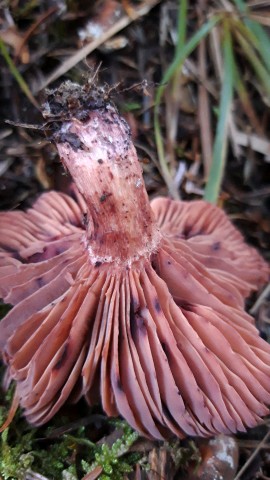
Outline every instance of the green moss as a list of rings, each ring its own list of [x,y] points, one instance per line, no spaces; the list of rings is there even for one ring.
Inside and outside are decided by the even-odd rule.
[[[0,472],[2,477],[6,480],[11,479],[15,479],[22,480],[25,476],[26,471],[33,465],[34,458],[31,452],[31,447],[33,434],[31,433],[23,436],[22,441],[11,447],[8,442],[8,428],[1,434],[1,445],[0,468]]]
[[[114,422],[118,428],[121,428],[123,432],[122,436],[115,441],[110,448],[106,443],[105,443],[100,446],[98,451],[95,452],[95,461],[90,464],[82,460],[82,466],[85,472],[86,473],[90,472],[100,465],[103,473],[98,477],[102,480],[119,480],[123,479],[123,475],[132,471],[134,466],[140,458],[142,454],[134,453],[128,453],[131,446],[138,438],[139,434],[131,429],[125,422]]]
[[[4,480],[24,480],[27,470],[31,469],[51,479],[59,479],[64,478],[69,480],[73,480],[78,478],[75,462],[75,458],[81,456],[78,452],[78,445],[81,444],[88,447],[84,452],[84,458],[80,459],[82,471],[88,472],[92,470],[97,466],[101,466],[103,470],[103,474],[99,477],[103,480],[109,479],[114,480],[121,480],[124,474],[132,471],[134,465],[139,459],[141,455],[135,453],[127,454],[129,448],[138,437],[137,433],[132,431],[128,426],[124,425],[124,432],[122,437],[115,441],[111,448],[106,444],[100,445],[93,444],[86,438],[64,435],[59,442],[55,440],[49,445],[45,445],[42,449],[37,436],[39,430],[33,428],[30,432],[20,435],[18,430],[16,436],[14,431],[7,429],[1,434],[0,473]],[[82,428],[79,435],[83,435]],[[119,458],[124,455],[124,458]]]
[[[125,474],[132,471],[134,466],[140,458],[141,454],[129,453],[129,448],[138,437],[138,433],[134,432],[125,422],[105,420],[104,429],[109,435],[116,431],[118,435],[122,435],[111,446],[93,442],[89,437],[90,430],[83,426],[74,428],[72,435],[68,433],[57,435],[58,429],[63,430],[70,420],[66,417],[58,415],[51,421],[49,427],[35,428],[31,427],[22,417],[19,410],[10,426],[0,435],[0,477],[4,480],[23,480],[29,470],[40,473],[51,480],[77,480],[97,466],[102,468],[101,479],[121,480]],[[0,406],[0,425],[5,422],[15,388],[11,388],[4,396],[4,404]]]
[[[73,453],[76,452],[76,446],[70,440],[67,436],[63,436],[60,442],[56,442],[51,444],[48,448],[44,449],[39,449],[34,452],[35,461],[33,465],[34,469],[38,471],[47,477],[55,479],[62,478],[62,472],[72,467],[73,474],[75,474],[75,467],[76,466],[72,465],[73,461]]]

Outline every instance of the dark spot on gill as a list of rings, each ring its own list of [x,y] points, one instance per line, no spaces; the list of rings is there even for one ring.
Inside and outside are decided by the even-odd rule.
[[[221,242],[217,241],[218,242],[214,242],[212,245],[212,249],[213,251],[217,251],[220,250],[221,246]]]
[[[53,368],[53,370],[59,370],[64,364],[67,358],[68,353],[69,345],[67,342],[64,346],[62,353],[59,359]]]
[[[99,159],[97,160],[99,164],[103,164],[103,160],[101,159]]]
[[[188,239],[190,236],[190,234],[192,230],[192,226],[188,225],[186,225],[183,231],[183,234],[184,238]]]
[[[138,300],[131,297],[130,308],[130,329],[132,338],[134,339],[136,334],[138,331],[141,333],[145,334],[146,332],[145,321],[141,314],[141,311],[140,306]]]
[[[66,248],[61,247],[57,247],[55,250],[55,255],[59,255],[63,253],[66,249]]]
[[[147,331],[146,327],[146,323],[144,318],[140,315],[138,313],[135,317],[136,326],[140,334],[145,335]]]
[[[161,311],[161,307],[158,299],[156,298],[154,301],[154,306],[157,313],[160,313]]]
[[[37,277],[35,281],[36,281],[38,287],[40,288],[44,286],[45,284],[44,279],[41,277]]]
[[[116,385],[118,389],[118,390],[122,391],[123,389],[121,381],[119,377],[116,379]]]
[[[102,262],[100,261],[96,261],[95,266],[95,268],[97,268],[101,266],[102,264]]]

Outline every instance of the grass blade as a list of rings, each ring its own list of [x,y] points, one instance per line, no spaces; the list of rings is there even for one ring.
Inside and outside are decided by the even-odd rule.
[[[174,59],[164,74],[161,84],[157,90],[155,101],[154,114],[154,127],[157,150],[159,161],[161,168],[162,174],[171,194],[175,197],[175,193],[173,190],[173,183],[168,165],[166,161],[164,148],[161,130],[159,120],[159,108],[166,85],[172,78],[177,70],[180,71],[186,59],[198,45],[201,40],[205,37],[220,20],[221,16],[213,16],[211,19],[201,26],[199,30],[184,44],[182,48],[177,49]]]
[[[266,32],[264,28],[258,23],[253,20],[249,19],[246,19],[245,23],[256,37],[258,42],[260,46],[260,54],[268,70],[270,71],[270,54],[269,56],[270,48],[270,42],[269,37]]]
[[[184,47],[186,38],[187,20],[187,0],[179,0],[178,16],[177,33],[177,38],[176,55],[179,55],[182,50]]]
[[[213,150],[213,158],[209,176],[205,190],[204,199],[212,203],[216,203],[217,201],[223,176],[227,150],[228,140],[228,128],[231,108],[233,95],[234,75],[234,60],[232,46],[232,41],[229,26],[224,22],[224,29],[223,52],[224,58],[223,73],[223,77],[220,100],[218,120]]]
[[[236,63],[234,64],[235,80],[235,89],[237,93],[242,104],[244,110],[252,126],[258,135],[264,136],[265,134],[264,130],[260,121],[253,107],[247,87],[245,83],[242,79]]]
[[[0,52],[4,58],[12,74],[22,90],[29,100],[37,109],[39,109],[39,105],[35,98],[33,96],[28,86],[13,62],[4,43],[2,39],[0,37]]]
[[[237,39],[239,44],[250,63],[254,71],[261,83],[264,88],[267,95],[270,99],[270,78],[269,73],[261,61],[256,52],[251,45],[239,31],[234,33]]]
[[[269,56],[270,48],[270,42],[269,37],[264,28],[257,22],[247,17],[249,13],[247,3],[242,0],[234,0],[235,5],[238,9],[244,16],[243,20],[246,26],[253,35],[256,40],[256,44],[262,58],[268,70],[270,71],[270,54]]]

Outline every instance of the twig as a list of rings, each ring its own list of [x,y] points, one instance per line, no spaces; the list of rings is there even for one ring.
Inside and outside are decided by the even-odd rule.
[[[270,430],[269,430],[262,440],[243,466],[237,474],[234,480],[240,480],[240,479],[242,475],[255,458],[261,449],[267,441],[270,436]]]

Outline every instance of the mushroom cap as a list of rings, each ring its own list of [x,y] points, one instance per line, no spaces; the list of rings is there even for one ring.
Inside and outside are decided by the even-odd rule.
[[[270,403],[270,346],[260,338],[251,318],[243,309],[243,298],[267,277],[267,266],[255,250],[247,246],[223,212],[205,202],[175,202],[164,199],[153,200],[152,207],[163,238],[151,256],[139,258],[129,266],[110,263],[92,263],[86,245],[84,219],[86,207],[80,194],[70,196],[54,191],[42,195],[28,212],[0,213],[0,260],[1,296],[14,306],[0,324],[0,348],[8,369],[8,378],[17,382],[17,394],[28,421],[37,425],[47,422],[67,400],[75,402],[83,395],[91,405],[100,399],[104,410],[110,416],[121,415],[137,430],[145,436],[161,439],[171,434],[208,436],[218,433],[227,433],[255,426],[268,411],[266,405]]]

